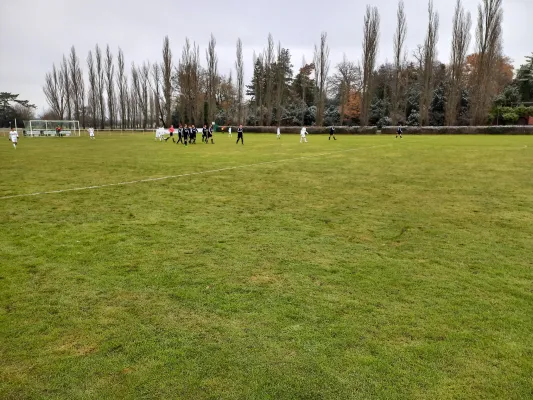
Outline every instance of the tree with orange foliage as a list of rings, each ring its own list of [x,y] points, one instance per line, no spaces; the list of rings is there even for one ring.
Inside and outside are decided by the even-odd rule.
[[[505,89],[505,87],[512,83],[514,74],[514,67],[512,64],[513,60],[506,56],[502,56],[497,59],[494,65],[494,85],[493,89],[495,94],[500,93]],[[465,75],[468,79],[467,83],[471,89],[476,83],[476,78],[474,73],[478,67],[479,59],[479,54],[475,53],[467,56],[465,70]]]
[[[351,120],[355,120],[360,118],[361,112],[361,96],[360,92],[355,90],[351,90],[348,96],[346,105],[345,106],[345,116]]]

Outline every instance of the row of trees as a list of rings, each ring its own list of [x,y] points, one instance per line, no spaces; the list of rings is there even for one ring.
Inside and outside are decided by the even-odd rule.
[[[393,40],[393,62],[376,66],[380,31],[380,14],[376,7],[367,7],[363,23],[362,57],[359,63],[344,57],[331,74],[327,33],[322,33],[311,63],[303,59],[301,67],[294,73],[290,51],[269,35],[265,49],[253,56],[253,74],[251,82],[245,86],[242,41],[237,39],[235,68],[227,76],[219,73],[215,37],[211,35],[203,67],[199,46],[186,38],[180,59],[175,62],[168,37],[164,38],[161,62],[134,64],[127,70],[124,55],[120,47],[115,58],[108,45],[104,52],[97,44],[87,57],[87,80],[75,49],[46,75],[43,89],[54,117],[60,119],[78,119],[85,125],[128,128],[185,123],[215,121],[219,124],[280,125],[342,124],[381,125],[398,124],[425,125],[486,124],[496,101],[512,101],[512,105],[531,98],[531,67],[523,66],[513,82],[513,68],[502,52],[502,0],[480,0],[475,30],[475,54],[467,55],[471,42],[472,19],[460,0],[456,0],[449,63],[438,62],[436,48],[439,38],[439,16],[433,7],[433,0],[428,1],[428,24],[423,42],[414,49],[406,49],[405,42],[408,26],[403,0],[399,0],[397,12],[397,25]]]

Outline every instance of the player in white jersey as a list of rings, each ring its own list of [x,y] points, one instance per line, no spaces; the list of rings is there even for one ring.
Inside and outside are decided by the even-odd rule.
[[[230,126],[228,130],[229,136],[230,137],[232,137],[232,127]]]
[[[18,134],[14,127],[12,127],[10,132],[9,133],[9,138],[12,143],[14,148],[16,149],[17,148],[18,138]]]
[[[90,138],[91,139],[95,139],[94,128],[89,128],[88,130]]]
[[[280,139],[281,135],[280,128],[278,125],[277,130],[277,139]]]
[[[308,142],[306,136],[309,133],[306,131],[306,127],[302,127],[300,135],[301,136],[300,141],[301,144],[303,140],[306,144]]]
[[[163,141],[164,137],[164,128],[160,128],[162,127],[156,129],[156,137],[155,135],[156,142],[159,138],[159,141]]]

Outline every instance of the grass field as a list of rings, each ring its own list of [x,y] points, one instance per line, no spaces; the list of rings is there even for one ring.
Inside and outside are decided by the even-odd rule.
[[[309,143],[300,145],[298,136],[246,135],[244,147],[218,133],[215,145],[180,146],[154,141],[153,136],[101,136],[92,142],[87,138],[22,138],[16,152],[5,138],[0,150],[0,399],[533,399],[533,136],[416,136],[397,140],[389,136],[340,137],[335,143],[324,136],[309,136]],[[131,184],[19,197],[10,196],[119,183]],[[177,175],[167,179],[133,183],[138,180]]]

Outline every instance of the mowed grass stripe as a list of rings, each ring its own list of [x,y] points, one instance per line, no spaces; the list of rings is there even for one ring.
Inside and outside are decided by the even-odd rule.
[[[0,200],[44,195],[49,194],[55,194],[76,191],[80,191],[97,189],[116,186],[121,186],[142,183],[152,182],[183,177],[188,177],[197,175],[210,174],[239,169],[243,169],[247,168],[279,163],[310,159],[316,157],[321,157],[356,151],[361,151],[391,145],[377,145],[375,146],[367,146],[350,149],[324,153],[315,154],[293,158],[270,161],[266,161],[252,164],[241,165],[237,166],[225,167],[212,170],[192,172],[182,174],[147,178],[124,182],[113,183],[83,187],[71,188],[54,190],[39,192],[4,196],[0,197]]]

